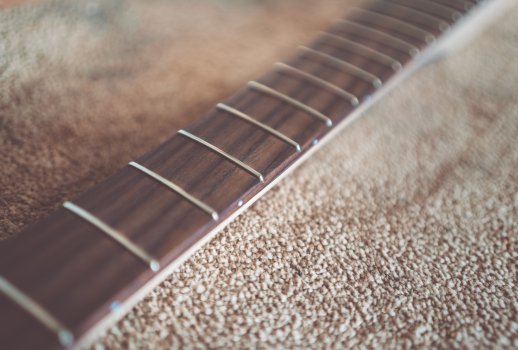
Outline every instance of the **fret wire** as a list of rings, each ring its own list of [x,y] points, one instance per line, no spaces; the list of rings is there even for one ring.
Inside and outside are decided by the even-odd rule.
[[[423,40],[427,43],[432,43],[435,39],[435,35],[412,24],[403,21],[391,15],[387,14],[382,14],[371,10],[354,7],[352,11],[358,12],[375,19],[379,19],[383,21],[387,21],[396,25],[391,29],[398,31],[403,34],[411,36],[419,40]]]
[[[315,109],[293,98],[275,90],[263,84],[259,83],[255,81],[251,81],[247,83],[247,87],[268,95],[272,97],[276,98],[293,106],[299,109],[324,122],[327,127],[332,127],[333,123],[331,119]]]
[[[69,330],[48,311],[37,302],[19,289],[5,278],[0,275],[0,292],[2,293],[37,320],[49,330],[56,334],[61,345],[69,348],[74,342],[74,334]]]
[[[473,7],[473,3],[472,3],[468,1],[459,0],[459,2],[463,3],[463,6],[464,10],[469,10]],[[432,2],[443,5],[444,6],[449,6],[450,2],[449,0],[445,2],[446,1],[437,0],[435,0]]]
[[[127,164],[137,169],[161,183],[181,196],[211,216],[215,220],[219,220],[219,215],[213,208],[189,193],[182,188],[171,181],[165,178],[153,171],[134,161],[132,161]]]
[[[397,60],[387,55],[380,52],[360,43],[353,41],[353,40],[330,33],[325,32],[321,32],[320,35],[339,43],[341,45],[334,45],[340,48],[349,46],[356,50],[356,54],[363,52],[363,56],[374,60],[381,64],[391,68],[396,71],[402,68],[402,64]]]
[[[382,43],[390,45],[394,48],[400,50],[404,52],[408,52],[409,55],[414,56],[420,52],[419,48],[413,45],[390,34],[384,32],[380,30],[372,28],[363,24],[351,21],[344,19],[340,19],[339,22],[340,23],[351,26],[376,35],[387,41],[381,42]]]
[[[338,58],[323,52],[321,52],[305,46],[298,47],[305,53],[318,59],[324,60],[328,63],[332,64],[336,68],[341,69],[357,77],[370,83],[377,88],[381,87],[382,83],[381,79],[373,74],[368,72],[357,66]]]
[[[355,106],[359,104],[358,98],[353,94],[343,89],[336,85],[311,74],[289,65],[281,62],[277,62],[274,66],[279,71],[293,74],[300,78],[304,79],[327,90],[340,96],[351,103],[351,105]]]
[[[234,108],[222,103],[218,103],[217,108],[222,110],[232,115],[247,121],[264,130],[283,141],[293,146],[299,152],[301,151],[301,147],[298,143],[282,133],[261,122],[238,110]]]
[[[142,261],[148,265],[153,272],[157,272],[160,268],[159,262],[149,254],[125,236],[114,229],[86,210],[71,202],[66,201],[63,206],[67,209],[82,219],[91,224],[117,242]]]
[[[451,6],[446,5],[432,0],[415,0],[417,1],[426,4],[433,7],[443,9],[441,10],[450,12],[452,20],[458,20],[461,16],[462,18],[462,13],[458,11],[458,10]]]
[[[178,133],[206,147],[237,165],[246,171],[258,178],[260,182],[264,182],[264,178],[262,174],[250,166],[246,164],[240,160],[227,153],[214,145],[195,135],[183,129],[179,129]]]
[[[395,10],[404,11],[410,12],[416,15],[421,16],[428,19],[429,21],[433,21],[441,31],[445,31],[450,27],[449,23],[441,19],[440,18],[418,9],[398,3],[398,4],[388,1],[387,1],[382,4],[395,8]]]

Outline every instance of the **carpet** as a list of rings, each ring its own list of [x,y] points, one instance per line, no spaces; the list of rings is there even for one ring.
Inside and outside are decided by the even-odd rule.
[[[137,305],[129,314],[90,345],[93,349],[216,348],[518,348],[517,246],[518,242],[518,108],[518,70],[514,59],[518,56],[518,8],[514,9],[474,42],[450,57],[424,67],[360,118],[213,239]],[[7,8],[0,12],[0,101],[0,233],[5,240],[157,144],[276,61],[286,57],[348,8],[337,1],[260,1],[163,1],[143,2],[114,0],[102,2],[42,2]]]

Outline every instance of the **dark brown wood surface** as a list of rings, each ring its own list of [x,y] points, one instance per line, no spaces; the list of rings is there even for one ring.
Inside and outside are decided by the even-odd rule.
[[[218,221],[160,183],[131,167],[126,167],[72,201],[87,210],[159,259],[162,267],[171,263],[236,210],[240,200],[246,202],[276,178],[331,130],[320,120],[279,100],[245,87],[224,102],[274,128],[298,142],[303,147],[300,153],[291,146],[261,129],[226,112],[214,109],[185,129],[213,144],[261,172],[265,177],[264,183],[234,164],[182,135],[176,134],[160,146],[136,161],[177,184],[213,207],[221,216]],[[145,264],[95,227],[63,208],[24,232],[0,245],[0,274],[44,307],[79,338],[93,326],[112,311],[111,304],[123,302],[154,275]],[[272,70],[257,80],[331,117],[335,126],[346,118],[355,107],[348,101],[286,72]],[[25,311],[0,293],[0,343],[10,349],[27,348],[59,348],[57,337]],[[301,53],[288,61],[291,65],[335,84],[357,96],[361,101],[376,91],[372,84]],[[451,12],[426,0],[418,1],[394,0],[377,2],[369,6],[374,11],[389,14],[439,35],[439,28],[427,16],[416,16],[410,6],[452,23]],[[319,36],[309,47],[347,61],[378,76],[384,83],[396,74],[393,69]],[[412,59],[411,55],[360,29],[347,27],[338,23],[328,31],[368,46],[398,60],[404,65]],[[349,19],[383,31],[421,48],[427,45],[425,41],[403,34],[391,23],[374,23],[359,13]],[[466,1],[435,1],[465,13]],[[390,3],[399,4],[396,11]],[[399,6],[410,8],[403,12]]]

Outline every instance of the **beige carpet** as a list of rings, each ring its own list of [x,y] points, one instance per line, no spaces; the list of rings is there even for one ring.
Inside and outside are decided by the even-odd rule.
[[[518,310],[517,265],[518,251],[518,66],[518,7],[472,44],[448,59],[427,66],[382,101],[215,238],[134,308],[126,317],[97,340],[93,348],[342,348],[346,347],[379,348],[518,348]],[[100,6],[84,3],[51,2],[3,11],[0,16],[1,47],[9,54],[0,57],[0,163],[0,230],[6,238],[159,142],[221,98],[305,41],[334,18],[345,5],[332,1],[309,1],[294,11],[293,3],[228,1],[217,3],[182,1],[141,3],[110,1]]]

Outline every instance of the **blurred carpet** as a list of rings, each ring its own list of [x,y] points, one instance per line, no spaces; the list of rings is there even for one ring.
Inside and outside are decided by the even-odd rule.
[[[412,348],[495,348],[518,347],[517,249],[518,245],[518,68],[518,7],[472,44],[447,59],[423,68],[324,148],[209,243],[135,307],[133,311],[91,345],[97,349],[211,348]],[[346,11],[347,5],[336,1],[145,1],[115,1],[95,2],[45,2],[4,9],[0,13],[0,237],[7,238],[157,144],[224,97],[283,57]]]

